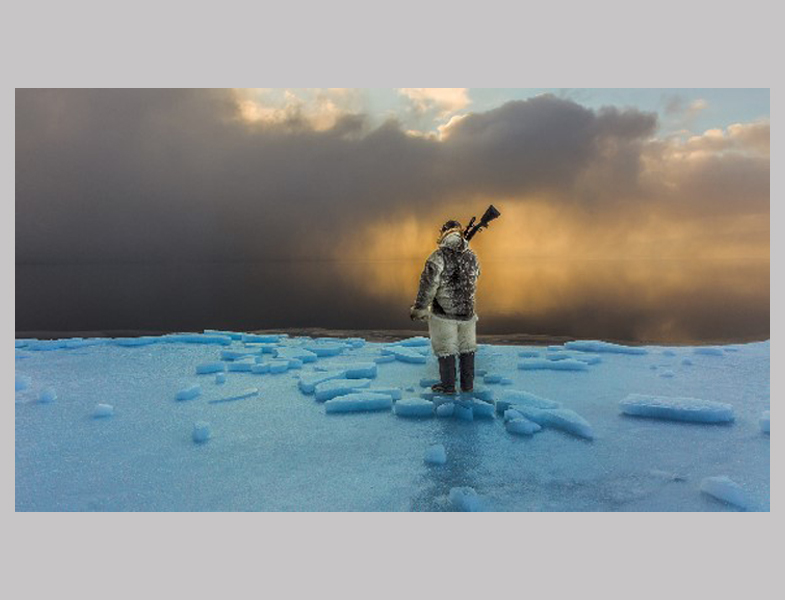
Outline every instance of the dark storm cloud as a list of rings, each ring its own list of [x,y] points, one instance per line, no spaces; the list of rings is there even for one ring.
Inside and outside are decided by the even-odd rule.
[[[19,90],[16,97],[16,248],[18,261],[55,262],[108,260],[225,259],[308,256],[322,247],[316,242],[403,207],[425,207],[474,195],[549,193],[566,196],[580,174],[592,169],[611,169],[618,181],[635,180],[639,167],[640,144],[654,133],[656,116],[634,110],[590,110],[568,100],[547,96],[509,103],[489,112],[470,115],[450,126],[443,141],[407,135],[395,120],[370,131],[361,115],[345,115],[328,131],[314,131],[295,111],[284,124],[254,127],[238,119],[232,96],[228,92],[189,90]]]

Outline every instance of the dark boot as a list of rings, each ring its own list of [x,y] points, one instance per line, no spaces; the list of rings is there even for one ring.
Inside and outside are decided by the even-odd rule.
[[[474,375],[475,355],[472,351],[468,353],[463,353],[459,355],[460,377],[461,390],[464,392],[469,392],[473,391]]]
[[[438,358],[441,382],[432,386],[432,391],[437,393],[446,394],[455,394],[456,370],[455,371],[456,365],[455,355],[450,355],[448,356]]]

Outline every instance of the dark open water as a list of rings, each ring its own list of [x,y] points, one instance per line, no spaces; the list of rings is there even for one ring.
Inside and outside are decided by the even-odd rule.
[[[358,262],[306,262],[215,263],[87,265],[16,265],[16,331],[197,331],[207,328],[243,330],[313,327],[332,329],[413,329],[407,311],[415,295],[422,261]],[[478,293],[479,332],[487,334],[518,333],[668,343],[699,343],[749,341],[769,338],[770,316],[769,262],[763,261],[582,261],[521,260],[517,262],[484,262]]]

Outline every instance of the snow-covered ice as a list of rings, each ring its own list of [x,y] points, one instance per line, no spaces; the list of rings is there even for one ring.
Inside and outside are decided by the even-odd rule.
[[[715,401],[692,398],[659,396],[639,394],[630,394],[619,403],[622,413],[629,415],[648,418],[705,423],[726,423],[734,420],[734,411],[732,405]]]
[[[701,481],[721,474],[739,485],[748,497],[747,510],[770,510],[770,436],[764,432],[763,414],[770,409],[770,342],[716,346],[722,355],[696,353],[693,347],[643,347],[648,355],[596,348],[479,345],[474,394],[438,395],[419,387],[420,380],[438,378],[438,365],[426,337],[388,343],[213,331],[146,337],[141,344],[117,343],[110,338],[51,340],[17,340],[15,410],[15,503],[17,511],[154,511],[463,510],[476,500],[483,510],[608,511],[726,511],[738,508],[701,492]],[[662,398],[703,398],[731,407],[735,420],[718,427],[696,426],[659,419],[626,417],[620,410],[620,401],[634,394]],[[518,363],[531,357],[556,364],[571,360],[583,362],[587,370],[577,373],[517,369]],[[316,387],[328,381],[347,380],[350,371],[355,385],[372,384],[317,403]],[[438,418],[401,418],[408,404],[403,395],[428,410]],[[449,460],[439,467],[422,459],[429,446],[442,445]],[[194,444],[194,423],[210,423],[209,445]],[[318,356],[304,347],[343,345],[341,354]],[[202,392],[186,402],[176,402],[177,393],[198,386]],[[105,404],[112,419],[92,419],[98,404]],[[237,361],[250,363],[250,371],[226,371]],[[325,416],[329,405],[354,414]],[[272,363],[287,371],[277,375],[265,372]],[[57,400],[46,404],[47,390],[56,390]],[[473,488],[476,494],[449,491]],[[675,378],[659,377],[669,369]],[[591,444],[574,436],[593,437]]]

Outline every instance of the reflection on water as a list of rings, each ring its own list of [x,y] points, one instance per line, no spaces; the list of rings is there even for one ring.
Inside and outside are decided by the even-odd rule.
[[[414,298],[423,261],[325,262],[296,262],[133,265],[74,265],[62,266],[16,265],[16,331],[169,330],[197,330],[205,328],[260,329],[264,328],[317,327],[340,329],[412,329],[407,310]],[[697,261],[617,260],[575,261],[541,260],[483,261],[478,291],[479,333],[520,333],[674,343],[767,339],[769,335],[769,261]]]

